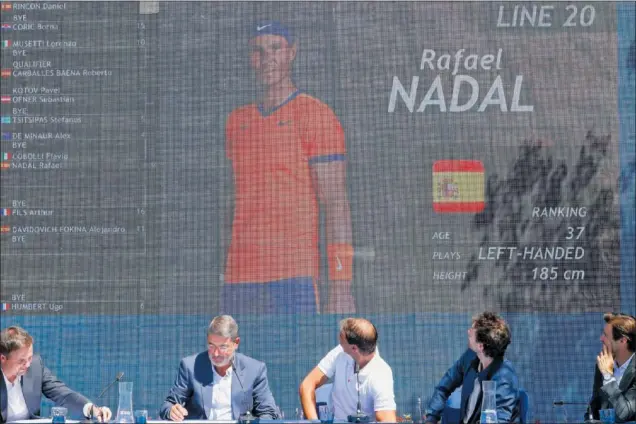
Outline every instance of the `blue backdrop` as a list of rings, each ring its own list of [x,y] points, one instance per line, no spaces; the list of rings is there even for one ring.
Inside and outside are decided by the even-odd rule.
[[[29,329],[36,341],[36,350],[42,354],[48,366],[69,385],[92,398],[120,371],[124,372],[127,380],[134,382],[134,408],[146,408],[154,417],[176,374],[180,358],[205,349],[207,324],[214,311],[209,316],[173,315],[168,316],[26,317],[13,320]],[[513,341],[507,353],[519,371],[521,384],[530,394],[530,417],[546,422],[563,420],[563,409],[551,406],[554,400],[584,401],[590,396],[595,360],[600,345],[599,338],[603,324],[600,314],[553,315],[541,314],[506,314],[513,331]],[[379,328],[381,354],[393,368],[399,414],[414,413],[418,395],[426,403],[438,379],[466,347],[466,331],[471,321],[469,315],[445,314],[410,314],[393,316],[368,316]],[[241,340],[240,351],[266,362],[271,386],[277,402],[287,417],[293,416],[295,408],[299,406],[297,391],[301,379],[337,341],[339,316],[280,316],[274,317],[238,316]],[[114,387],[105,397],[104,403],[112,408],[117,408],[117,391]],[[581,417],[585,407],[567,407],[567,415]]]

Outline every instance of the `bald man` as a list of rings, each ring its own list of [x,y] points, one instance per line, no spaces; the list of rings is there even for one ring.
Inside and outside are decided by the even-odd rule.
[[[362,413],[377,422],[396,422],[396,405],[394,395],[392,369],[380,356],[376,348],[378,336],[376,328],[370,321],[360,318],[350,318],[340,321],[339,346],[331,350],[305,378],[298,389],[305,417],[310,420],[317,419],[315,391],[330,380],[334,383],[331,396],[335,421],[347,421],[349,415],[356,415],[359,398]]]

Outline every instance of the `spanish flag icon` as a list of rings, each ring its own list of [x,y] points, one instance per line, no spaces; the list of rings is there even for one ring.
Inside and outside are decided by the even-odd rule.
[[[485,204],[485,179],[483,162],[476,160],[438,160],[433,165],[433,210],[438,213],[477,213],[483,211]]]

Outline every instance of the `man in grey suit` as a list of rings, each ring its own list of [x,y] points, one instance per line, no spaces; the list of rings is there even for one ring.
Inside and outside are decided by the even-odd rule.
[[[617,423],[636,420],[636,318],[629,315],[608,313],[603,317],[606,323],[600,338],[603,345],[602,351],[597,357],[597,364],[594,382],[592,399],[590,405],[594,418],[599,420],[599,410],[604,409],[614,409]]]
[[[268,384],[266,364],[236,352],[240,342],[237,323],[230,315],[223,315],[214,318],[208,327],[207,336],[208,350],[182,359],[176,379],[160,411],[160,418],[175,421],[181,421],[185,419],[235,420],[248,411],[256,417],[268,419],[276,419],[278,415],[274,399]]]
[[[40,413],[40,407],[42,395],[53,401],[56,405],[68,408],[71,417],[82,418],[94,418],[101,422],[110,420],[112,413],[108,407],[97,407],[81,394],[73,391],[62,382],[45,366],[41,357],[33,354],[33,338],[23,329],[14,325],[2,330],[0,334],[0,366],[3,377],[0,381],[0,422],[10,422],[19,420],[37,418]]]

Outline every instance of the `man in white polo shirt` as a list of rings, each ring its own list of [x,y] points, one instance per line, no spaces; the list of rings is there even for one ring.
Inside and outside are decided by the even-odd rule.
[[[318,418],[315,393],[317,388],[332,380],[334,385],[331,395],[335,421],[346,421],[348,417],[356,414],[359,399],[361,412],[377,422],[396,422],[396,405],[394,397],[392,369],[380,356],[376,348],[378,335],[375,327],[370,321],[360,318],[348,318],[340,322],[339,346],[330,351],[306,377],[300,385],[299,394],[305,417],[310,420]]]

